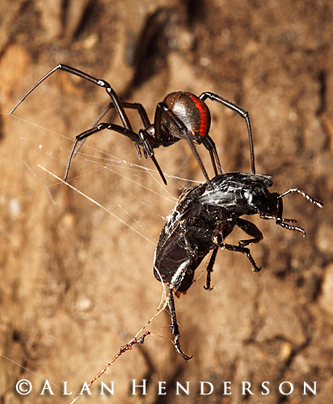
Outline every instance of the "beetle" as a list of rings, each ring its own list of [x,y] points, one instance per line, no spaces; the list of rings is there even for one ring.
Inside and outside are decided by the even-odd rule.
[[[171,316],[171,330],[174,337],[174,344],[177,351],[186,361],[192,358],[184,354],[180,346],[179,340],[180,334],[177,321],[174,300],[174,294],[178,296],[188,290],[193,282],[195,271],[206,255],[213,249],[207,268],[206,289],[210,289],[210,278],[219,248],[245,254],[251,263],[254,272],[259,272],[262,268],[257,266],[247,246],[259,242],[263,239],[263,235],[256,225],[247,220],[241,218],[242,215],[250,215],[259,214],[261,219],[274,220],[276,224],[286,229],[299,232],[305,236],[305,230],[294,225],[296,220],[283,218],[283,205],[282,198],[291,193],[298,193],[319,207],[323,207],[323,203],[297,188],[292,188],[281,194],[269,192],[268,188],[273,185],[272,177],[268,175],[232,172],[215,176],[211,181],[211,185],[206,182],[189,190],[181,197],[172,214],[168,217],[159,237],[154,259],[154,277],[168,286],[168,303]],[[238,246],[224,242],[236,225],[251,238],[239,240]]]
[[[251,173],[255,173],[254,151],[250,118],[246,110],[212,92],[203,92],[200,96],[184,91],[178,91],[168,94],[163,101],[157,104],[153,124],[151,124],[146,111],[141,103],[122,102],[115,91],[108,82],[94,77],[73,67],[63,64],[59,64],[52,69],[37,82],[20,100],[12,109],[9,114],[13,114],[20,104],[45,80],[57,71],[63,71],[79,77],[105,89],[111,99],[110,103],[92,127],[76,136],[68,160],[64,179],[67,180],[71,162],[79,143],[83,141],[90,136],[101,131],[106,130],[117,132],[131,139],[135,144],[139,157],[143,156],[139,147],[143,147],[144,156],[151,158],[165,184],[167,183],[164,175],[154,155],[154,149],[161,146],[166,147],[170,146],[182,139],[187,141],[202,171],[207,182],[210,183],[210,179],[195,146],[202,143],[209,152],[215,175],[223,173],[214,141],[209,135],[211,119],[210,112],[205,102],[206,98],[218,102],[236,113],[246,120],[250,147]],[[144,127],[136,133],[133,130],[125,109],[133,109],[138,112]],[[102,118],[110,109],[115,109],[121,121],[122,125],[107,122],[99,123]]]

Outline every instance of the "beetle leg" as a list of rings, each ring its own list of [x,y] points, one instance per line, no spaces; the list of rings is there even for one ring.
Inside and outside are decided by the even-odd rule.
[[[261,267],[258,267],[255,262],[251,254],[249,249],[245,247],[241,246],[237,246],[224,243],[223,242],[220,246],[220,247],[230,251],[240,252],[247,255],[248,258],[252,265],[254,273],[255,272],[259,272],[261,269]]]
[[[211,286],[211,274],[213,271],[213,269],[215,262],[218,249],[218,247],[214,248],[212,255],[211,254],[210,260],[206,269],[207,273],[206,282],[206,286],[203,286],[205,290],[209,290],[210,291],[214,288],[212,287]]]
[[[173,288],[171,285],[169,288],[169,296],[168,303],[170,311],[171,319],[171,327],[172,333],[174,336],[174,344],[175,348],[177,351],[183,358],[186,362],[192,358],[194,356],[188,356],[183,353],[180,346],[179,340],[180,334],[179,330],[176,316],[174,300],[173,292]]]
[[[246,220],[239,218],[236,221],[236,225],[241,229],[247,234],[253,237],[253,238],[246,240],[240,240],[239,242],[239,246],[245,247],[247,245],[260,242],[263,238],[263,236],[261,232],[256,225]]]

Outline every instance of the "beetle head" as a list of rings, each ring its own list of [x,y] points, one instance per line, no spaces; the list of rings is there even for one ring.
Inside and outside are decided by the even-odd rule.
[[[267,188],[271,183],[266,184],[264,181],[257,181],[256,183],[252,183],[247,186],[243,187],[243,196],[247,203],[248,210],[253,214],[259,213],[261,215],[279,216],[282,215],[282,206],[281,201],[279,198],[279,194],[275,193],[270,193]]]

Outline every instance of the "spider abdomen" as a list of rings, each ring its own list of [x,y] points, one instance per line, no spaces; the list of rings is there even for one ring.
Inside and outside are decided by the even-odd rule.
[[[180,91],[178,92],[169,93],[164,100],[165,105],[182,121],[192,135],[195,142],[199,144],[202,142],[209,131],[211,119],[209,110],[205,103],[192,93]]]

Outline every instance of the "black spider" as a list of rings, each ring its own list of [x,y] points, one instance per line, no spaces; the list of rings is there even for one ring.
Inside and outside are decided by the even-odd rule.
[[[255,173],[254,155],[251,125],[248,112],[236,105],[211,92],[204,92],[198,97],[188,92],[180,91],[168,94],[163,101],[157,104],[153,125],[150,121],[143,105],[139,103],[121,102],[115,91],[106,81],[99,79],[70,66],[59,64],[39,80],[21,99],[10,112],[11,115],[35,88],[56,71],[61,70],[80,77],[104,88],[112,100],[100,118],[110,109],[114,108],[119,116],[123,126],[111,123],[98,123],[99,119],[93,127],[76,136],[71,150],[66,169],[65,180],[67,180],[69,168],[77,146],[79,142],[96,133],[106,129],[117,132],[128,137],[135,143],[139,157],[141,157],[140,145],[143,149],[145,157],[150,156],[165,184],[166,180],[162,171],[154,156],[154,149],[161,146],[167,147],[182,139],[186,139],[191,148],[208,183],[210,182],[207,172],[196,150],[195,144],[203,144],[210,154],[215,175],[222,174],[221,166],[214,142],[208,134],[210,127],[211,119],[209,110],[204,101],[208,99],[218,102],[237,113],[246,120],[250,146],[251,170]],[[143,123],[144,128],[139,130],[138,133],[134,132],[125,111],[126,108],[137,110]]]

